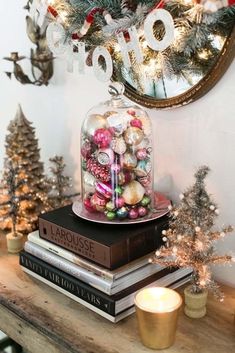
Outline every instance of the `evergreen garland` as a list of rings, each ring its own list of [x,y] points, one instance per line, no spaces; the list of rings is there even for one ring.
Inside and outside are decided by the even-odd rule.
[[[215,12],[211,13],[206,12],[203,5],[194,3],[186,4],[179,0],[169,0],[164,3],[164,9],[170,12],[174,20],[176,30],[178,34],[174,42],[167,49],[160,53],[157,52],[148,47],[143,49],[144,53],[144,60],[143,65],[149,65],[151,58],[159,64],[163,64],[162,70],[156,65],[156,71],[151,70],[151,74],[152,80],[160,76],[169,78],[174,75],[178,78],[185,78],[191,75],[201,77],[212,68],[219,55],[226,38],[232,31],[235,21],[235,6],[226,7],[222,8]],[[87,15],[95,8],[103,9],[109,12],[114,21],[107,24],[102,13],[96,13],[92,24],[87,33],[80,40],[85,42],[87,51],[92,51],[99,45],[105,46],[110,52],[113,58],[116,77],[122,80],[129,76],[135,83],[138,88],[142,86],[141,80],[143,69],[134,73],[137,66],[133,55],[131,59],[133,67],[128,71],[123,68],[123,63],[121,53],[114,49],[117,43],[116,34],[120,32],[126,32],[131,26],[135,25],[137,29],[141,28],[147,16],[161,0],[72,0],[68,1],[64,0],[56,0],[54,7],[58,10],[61,8],[66,8],[67,14],[66,28],[67,32],[67,38],[70,38],[71,34],[80,30],[83,25]],[[164,34],[164,26],[160,23],[155,26],[155,32],[156,38],[161,39]],[[215,39],[216,35],[220,40],[220,48]],[[143,45],[145,38],[140,36],[140,43]]]

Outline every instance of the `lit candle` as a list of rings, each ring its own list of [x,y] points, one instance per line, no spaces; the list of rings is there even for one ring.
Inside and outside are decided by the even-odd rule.
[[[150,288],[146,288],[137,293],[135,299],[136,311],[138,320],[140,335],[143,344],[149,348],[158,349],[163,349],[171,346],[174,342],[179,309],[182,303],[182,300],[179,294],[173,290],[166,288],[152,287]]]

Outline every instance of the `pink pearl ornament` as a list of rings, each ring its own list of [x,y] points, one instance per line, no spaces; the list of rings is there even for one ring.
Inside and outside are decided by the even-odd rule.
[[[84,200],[84,206],[87,211],[91,213],[94,212],[95,212],[95,210],[91,204],[91,202],[89,198],[85,199]]]
[[[142,148],[140,149],[136,152],[136,156],[138,160],[145,160],[147,156],[147,150],[146,148]]]
[[[148,211],[145,207],[140,206],[139,208],[138,206],[138,213],[140,217],[143,217],[147,215]]]
[[[122,208],[125,204],[125,202],[123,198],[121,197],[120,197],[115,200],[115,204],[117,208]]]
[[[108,129],[102,128],[96,130],[93,139],[94,143],[100,147],[101,148],[105,148],[109,147],[110,144],[112,139],[112,135],[110,131]]]
[[[137,219],[139,215],[138,210],[136,209],[131,209],[129,212],[129,218],[132,219]]]
[[[140,119],[134,118],[136,119],[132,119],[130,123],[130,124],[132,127],[136,127],[142,129],[143,125]]]

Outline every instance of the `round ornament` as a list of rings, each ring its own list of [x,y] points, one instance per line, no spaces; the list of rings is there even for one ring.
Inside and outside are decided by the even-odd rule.
[[[151,183],[151,176],[150,174],[144,177],[138,177],[138,181],[145,187],[149,186]],[[151,190],[148,192],[150,193],[153,191]]]
[[[115,208],[115,204],[111,201],[109,201],[106,205],[107,212],[108,211],[113,211]]]
[[[124,154],[126,152],[127,148],[125,141],[123,138],[124,137],[114,137],[111,142],[110,146],[114,152],[120,155]]]
[[[140,217],[145,217],[146,216],[148,212],[147,208],[146,208],[142,206],[138,207],[138,213]]]
[[[121,171],[118,176],[118,181],[119,185],[122,185],[127,184],[133,180],[134,180],[135,176],[133,172],[129,171],[125,170],[127,171]]]
[[[145,207],[148,206],[151,202],[151,198],[148,196],[144,196],[142,200],[141,201],[141,205]]]
[[[117,208],[121,208],[125,205],[125,201],[124,201],[123,197],[120,197],[115,200],[115,204]]]
[[[91,212],[95,212],[95,210],[91,204],[91,202],[89,198],[85,198],[87,199],[84,199],[83,204],[84,202],[84,206],[87,211],[93,213]]]
[[[112,139],[112,135],[110,131],[108,129],[102,128],[101,129],[97,129],[94,134],[93,141],[95,144],[102,148],[106,148],[109,147],[110,143]]]
[[[106,213],[107,219],[111,221],[115,219],[116,217],[116,213],[111,211],[110,211]]]
[[[114,153],[112,149],[108,148],[103,148],[98,150],[97,157],[98,162],[102,165],[108,166],[112,164],[114,161]]]
[[[139,161],[135,169],[135,174],[139,177],[146,177],[151,171],[151,162],[148,160],[142,160],[140,161]]]
[[[128,127],[124,134],[124,138],[125,142],[129,145],[133,145],[135,146],[139,144],[140,144],[144,137],[144,134],[142,130],[136,127]]]
[[[120,219],[125,219],[128,215],[128,211],[126,207],[121,207],[123,208],[118,209],[116,212],[117,217]]]
[[[107,119],[107,126],[113,129],[114,129],[115,134],[118,136],[122,134],[127,128],[128,124],[130,120],[130,116],[127,114],[116,114],[109,116]]]
[[[122,196],[126,204],[131,205],[135,205],[141,201],[142,200],[145,193],[145,189],[144,188],[139,182],[134,180],[135,181],[130,182],[124,189]]]
[[[121,161],[124,168],[131,170],[135,168],[137,165],[137,159],[135,155],[129,152],[126,152],[122,157]]]
[[[81,154],[84,159],[86,159],[90,157],[92,153],[92,149],[91,144],[89,141],[85,141],[82,146],[81,149]]]
[[[136,116],[136,111],[133,109],[129,109],[127,112],[128,114],[132,116]]]
[[[96,130],[100,129],[101,128],[105,128],[106,126],[106,120],[103,115],[96,114],[92,114],[86,119],[83,125],[83,130],[84,134],[91,138],[94,136]]]
[[[104,198],[100,195],[98,193],[94,193],[96,194],[93,194],[90,200],[91,205],[94,209],[95,210],[99,212],[104,212],[105,210],[106,202],[105,198]]]
[[[136,153],[136,156],[138,160],[142,160],[141,161],[146,159],[147,155],[147,149],[145,148],[140,148],[142,149],[138,149]]]
[[[130,122],[130,125],[133,127],[138,127],[136,128],[142,129],[142,121],[140,119],[136,118],[134,120],[133,118]]]
[[[115,188],[115,193],[118,195],[122,195],[123,191],[123,188],[120,186],[119,186]]]
[[[95,191],[95,184],[96,178],[95,180],[94,176],[87,172],[84,172],[83,180],[84,190],[85,195],[89,195],[94,193]]]
[[[138,210],[134,208],[130,210],[128,215],[130,219],[137,219],[139,216]]]

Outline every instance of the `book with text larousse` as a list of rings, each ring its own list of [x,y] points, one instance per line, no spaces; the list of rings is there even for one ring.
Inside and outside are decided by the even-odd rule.
[[[176,282],[180,279],[186,278],[189,274],[191,270],[181,269],[164,269],[140,282],[138,285],[134,285],[126,289],[115,295],[109,296],[58,269],[31,255],[23,251],[20,254],[20,264],[24,270],[29,273],[45,282],[49,285],[51,285],[59,291],[61,291],[65,294],[73,295],[73,300],[75,296],[77,301],[98,313],[101,315],[113,321],[116,316],[129,309],[134,305],[134,297],[136,292],[140,289],[147,286],[153,285],[168,286]]]
[[[162,244],[162,239],[161,235],[163,229],[167,228],[168,216],[162,217],[154,221],[146,222],[139,224],[120,224],[117,228],[110,224],[99,224],[84,220],[80,218],[73,213],[71,205],[42,214],[39,218],[39,231],[40,237],[60,246],[109,269],[114,269],[126,264],[142,256],[147,254],[156,249]]]

